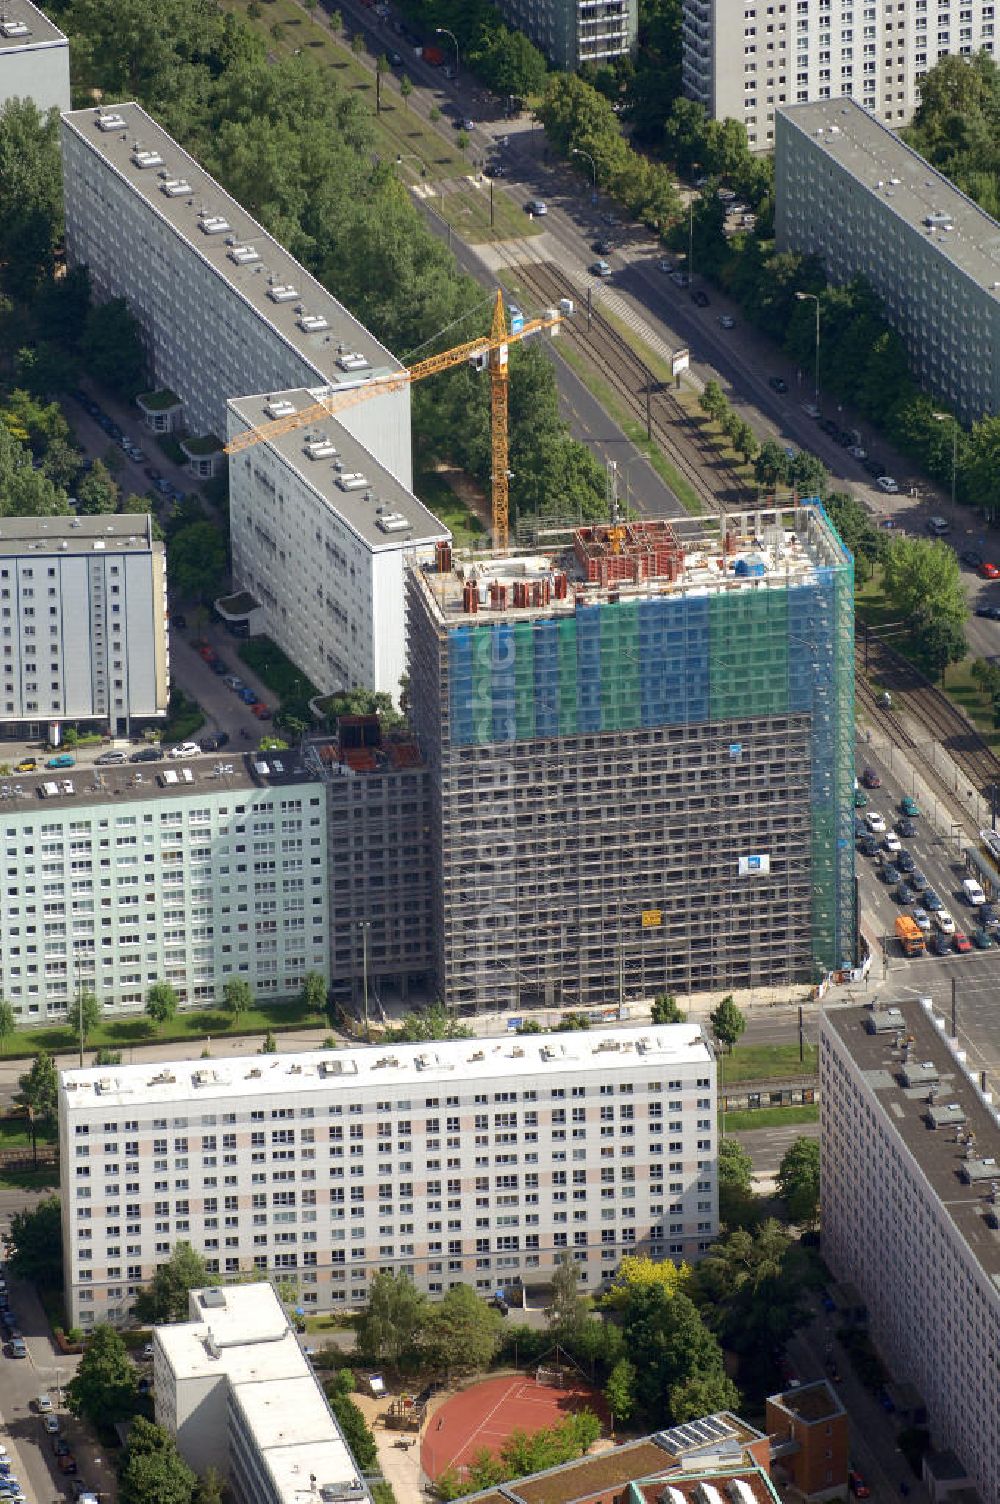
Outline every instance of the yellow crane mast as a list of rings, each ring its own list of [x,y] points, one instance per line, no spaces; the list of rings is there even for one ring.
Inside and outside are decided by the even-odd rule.
[[[509,539],[508,347],[535,333],[556,328],[572,310],[572,304],[564,299],[559,310],[550,310],[545,317],[527,320],[509,332],[502,291],[497,289],[490,334],[429,357],[398,373],[376,377],[357,387],[331,393],[302,410],[259,427],[251,427],[234,436],[224,449],[227,454],[234,455],[260,442],[310,424],[387,392],[392,392],[467,361],[490,372],[492,473],[491,485],[493,545],[498,554],[508,551]]]

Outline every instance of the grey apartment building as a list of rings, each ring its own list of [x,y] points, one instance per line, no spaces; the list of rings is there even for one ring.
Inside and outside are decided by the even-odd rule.
[[[63,33],[29,0],[4,0],[0,13],[0,110],[12,99],[31,99],[42,113],[52,109],[63,111],[70,109],[69,43]]]
[[[1000,225],[852,99],[840,99],[787,107],[778,111],[775,157],[776,201],[776,240],[779,250],[816,254],[824,260],[830,282],[838,285],[863,275],[883,301],[886,318],[905,343],[913,373],[925,388],[950,404],[965,424],[1000,410]]]
[[[888,125],[907,124],[920,101],[920,77],[943,56],[994,52],[995,0],[935,0],[913,0],[905,7],[888,0],[806,0],[765,4],[758,0],[683,0],[683,79],[685,94],[702,103],[714,119],[731,118],[745,124],[751,150],[767,150],[774,145],[776,114],[785,105],[850,97]]]
[[[855,1285],[867,1310],[872,1335],[895,1380],[914,1384],[925,1402],[935,1445],[955,1452],[983,1500],[1000,1498],[1000,1369],[1000,1133],[995,1102],[970,1071],[965,1052],[923,999],[831,1009],[822,1016],[820,1043],[821,1125],[821,1191],[824,1256],[837,1280]]]
[[[142,330],[158,390],[146,403],[147,421],[159,427],[179,422],[191,436],[226,438],[227,400],[242,394],[301,387],[342,391],[362,385],[376,375],[400,372],[400,363],[136,103],[65,113],[62,138],[67,252],[70,264],[88,266],[97,299],[125,297]],[[405,383],[396,391],[346,409],[337,420],[407,487],[411,484],[409,390]]]
[[[635,45],[638,29],[638,0],[499,0],[498,8],[506,21],[526,34],[557,68],[572,72],[587,63],[603,63],[630,52]]]
[[[853,961],[855,942],[853,863],[853,626],[851,562],[820,508],[805,506],[790,510],[578,530],[543,554],[455,560],[442,551],[436,568],[411,568],[408,580],[410,675],[415,724],[430,777],[433,946],[438,985],[450,1006],[517,1009],[521,1005],[615,1007],[623,998],[800,980]]]
[[[0,526],[0,726],[9,733],[57,736],[63,721],[92,721],[116,734],[127,734],[133,721],[165,717],[170,699],[165,546],[153,536],[150,516],[96,516],[3,517]]]
[[[303,1310],[343,1309],[366,1301],[371,1278],[380,1271],[403,1272],[432,1297],[461,1282],[482,1293],[548,1280],[564,1256],[575,1260],[583,1289],[596,1290],[627,1253],[695,1262],[718,1235],[716,1069],[713,1051],[696,1023],[484,1040],[472,1039],[71,1070],[60,1073],[59,1112],[66,1309],[72,1326],[125,1320],[135,1295],[180,1238],[189,1241],[223,1280],[275,1277],[296,1282]]]

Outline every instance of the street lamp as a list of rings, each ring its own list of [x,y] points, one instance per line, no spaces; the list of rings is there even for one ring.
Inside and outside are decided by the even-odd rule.
[[[597,169],[596,160],[590,152],[580,148],[571,148],[571,154],[584,156],[591,163],[593,178],[592,201],[595,205],[598,201],[597,180]]]
[[[815,301],[815,361],[814,384],[814,401],[818,408],[819,402],[820,380],[820,300],[819,295],[796,290],[795,296],[798,301]]]
[[[953,426],[952,470],[951,479],[951,502],[952,520],[955,520],[957,489],[957,469],[958,453],[959,423],[956,417],[950,413],[935,411],[931,415],[937,422],[950,422]]]
[[[448,36],[452,40],[455,50],[455,78],[457,79],[459,71],[459,45],[455,34],[447,28],[439,26],[435,28],[436,34]]]

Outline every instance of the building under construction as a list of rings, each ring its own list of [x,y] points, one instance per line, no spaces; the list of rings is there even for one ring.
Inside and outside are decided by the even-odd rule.
[[[459,556],[443,543],[433,564],[412,564],[408,577],[410,677],[416,727],[430,774],[433,941],[439,983],[448,1005],[478,1007],[617,1005],[623,998],[807,980],[853,960],[855,941],[852,820],[854,747],[853,563],[819,504],[787,509],[585,528],[556,537],[544,552],[506,557]]]

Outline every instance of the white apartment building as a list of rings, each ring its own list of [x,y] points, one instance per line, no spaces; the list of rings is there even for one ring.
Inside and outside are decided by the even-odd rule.
[[[751,149],[766,150],[774,144],[776,110],[785,105],[849,96],[886,124],[897,127],[909,121],[920,101],[920,81],[924,73],[949,53],[970,56],[981,50],[994,54],[995,0],[788,0],[766,4],[761,0],[683,0],[683,78],[685,94],[702,103],[713,118],[732,118],[745,124]]]
[[[867,1308],[872,1336],[895,1381],[914,1383],[925,1402],[935,1446],[955,1451],[984,1501],[1000,1498],[1000,1367],[1000,1131],[996,1107],[970,1072],[966,1055],[930,1010],[929,999],[830,1010],[822,1016],[820,1046],[823,1255],[838,1280],[855,1284]]]
[[[174,1437],[185,1460],[200,1475],[212,1467],[228,1482],[238,1504],[299,1504],[307,1497],[319,1504],[363,1504],[370,1496],[319,1382],[290,1327],[279,1298],[269,1283],[192,1290],[189,1297],[190,1322],[153,1328],[155,1420]]]
[[[600,64],[628,54],[635,46],[638,30],[638,0],[499,0],[498,8],[505,20],[525,33],[538,48],[545,53],[554,66],[565,71],[574,71],[587,63]]]
[[[227,761],[205,756],[151,770],[149,765],[45,771],[4,781],[2,818],[4,881],[0,902],[0,991],[25,1023],[64,1018],[80,988],[94,991],[108,1012],[141,1012],[150,983],[163,980],[172,983],[184,1004],[206,1004],[220,998],[226,979],[244,977],[259,997],[293,996],[311,968],[328,973],[328,871],[325,786],[293,765],[261,756]]]
[[[94,516],[3,517],[0,523],[0,725],[35,736],[47,727],[54,735],[61,721],[94,720],[127,735],[132,720],[165,717],[170,699],[165,546],[153,537],[150,516]]]
[[[160,394],[144,405],[148,422],[155,427],[171,425],[170,394],[182,402],[182,423],[192,437],[225,436],[227,399],[240,394],[300,386],[357,387],[376,375],[401,371],[400,363],[138,105],[129,103],[67,113],[63,117],[63,164],[67,254],[71,266],[87,264],[97,299],[125,298],[142,329]],[[408,385],[393,393],[345,410],[341,423],[408,487],[412,481]]]
[[[775,231],[778,250],[817,254],[824,261],[830,282],[841,285],[862,274],[883,301],[886,319],[903,339],[912,369],[926,389],[947,400],[967,424],[1000,410],[1000,225],[890,131],[848,98],[778,110],[775,161]]]
[[[400,679],[405,672],[404,571],[407,560],[433,557],[434,542],[448,540],[451,534],[402,483],[336,421],[329,419],[257,444],[233,456],[230,465],[230,518],[234,583],[251,593],[263,609],[263,629],[325,694],[360,686],[398,695]],[[228,437],[315,404],[319,392],[296,390],[230,401]],[[380,395],[363,404],[374,408],[391,399]]]
[[[697,1025],[681,1024],[478,1041],[470,1040],[63,1071],[58,1092],[67,1315],[72,1326],[124,1320],[136,1294],[179,1239],[189,1240],[223,1279],[272,1274],[298,1280],[300,1304],[309,1311],[361,1304],[376,1271],[405,1272],[432,1295],[459,1281],[483,1291],[546,1279],[566,1252],[577,1261],[583,1288],[596,1289],[627,1252],[688,1261],[700,1257],[718,1231],[715,1057]]]
[[[4,0],[0,13],[0,110],[11,99],[31,99],[42,113],[54,108],[62,112],[70,109],[70,76],[68,39],[30,0]]]

